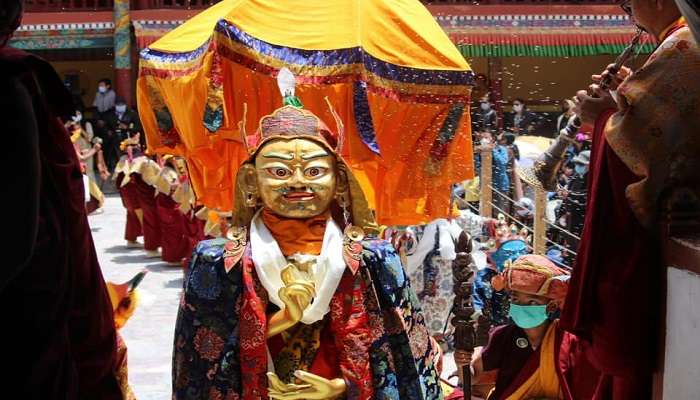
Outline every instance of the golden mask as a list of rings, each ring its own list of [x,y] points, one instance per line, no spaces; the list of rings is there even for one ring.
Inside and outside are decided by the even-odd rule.
[[[263,205],[278,215],[289,218],[308,218],[320,215],[328,210],[335,195],[337,182],[337,169],[335,155],[320,144],[305,138],[294,138],[292,139],[276,139],[264,144],[258,151],[255,160],[255,164],[258,192]]]

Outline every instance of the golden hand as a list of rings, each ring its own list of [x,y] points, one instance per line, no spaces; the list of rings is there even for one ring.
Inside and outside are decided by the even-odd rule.
[[[318,400],[333,399],[345,393],[346,389],[346,385],[344,380],[339,378],[329,380],[305,371],[297,370],[295,373],[296,378],[303,382],[302,384],[286,384],[280,381],[276,374],[272,373],[268,373],[269,387],[268,393],[270,398],[278,400]]]
[[[279,290],[279,297],[284,304],[285,308],[272,315],[268,323],[268,338],[278,334],[293,326],[301,320],[304,311],[308,306],[315,295],[315,289],[312,282],[300,280],[291,283]]]

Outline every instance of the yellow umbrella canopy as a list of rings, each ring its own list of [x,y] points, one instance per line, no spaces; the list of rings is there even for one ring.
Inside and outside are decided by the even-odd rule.
[[[307,108],[329,124],[336,114],[346,133],[342,155],[363,187],[380,223],[391,225],[412,225],[449,215],[451,183],[473,178],[469,101],[473,75],[468,64],[422,4],[416,0],[224,0],[194,17],[141,52],[138,85],[138,104],[150,152],[184,155],[187,160],[192,183],[200,203],[212,209],[227,211],[232,209],[235,173],[248,156],[241,141],[239,123],[245,124],[245,132],[255,132],[259,119],[283,105],[276,80],[279,70],[286,67],[296,75],[296,95]]]
[[[554,139],[538,136],[520,136],[515,140],[515,144],[518,146],[520,157],[519,166],[523,168],[531,167],[534,163],[550,146]]]

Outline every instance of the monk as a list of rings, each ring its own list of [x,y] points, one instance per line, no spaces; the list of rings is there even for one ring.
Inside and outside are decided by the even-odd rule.
[[[593,361],[605,374],[600,385],[607,388],[600,398],[625,399],[651,399],[652,373],[655,367],[660,320],[659,308],[662,277],[660,241],[657,236],[658,213],[664,192],[673,187],[685,186],[700,195],[700,137],[697,130],[700,125],[699,102],[700,50],[673,0],[632,0],[624,8],[631,13],[635,22],[656,39],[660,45],[637,72],[624,68],[612,77],[611,92],[603,90],[596,84],[577,94],[575,111],[584,122],[594,126],[588,192],[588,202],[582,238],[567,300],[562,316],[562,326],[591,341]],[[597,81],[611,72],[592,77]]]
[[[156,203],[156,190],[153,184],[157,175],[155,172],[148,172],[154,170],[156,163],[142,153],[140,159],[132,168],[131,179],[134,185],[135,192],[141,211],[141,223],[144,240],[144,247],[147,257],[152,258],[156,258],[161,256],[159,249],[162,244],[162,238]]]
[[[156,209],[160,227],[162,248],[161,255],[162,260],[171,265],[181,266],[184,259],[188,257],[194,248],[194,244],[191,244],[186,236],[186,216],[180,210],[180,206],[173,196],[178,188],[180,183],[178,174],[174,164],[174,160],[172,155],[167,155],[162,158],[163,164],[154,186],[157,191],[156,199]]]
[[[120,148],[123,153],[115,169],[115,179],[121,195],[123,204],[127,211],[127,217],[125,235],[128,247],[137,247],[136,237],[143,235],[144,240],[143,245],[147,258],[160,258],[161,234],[156,206],[156,190],[154,185],[160,169],[156,163],[145,155],[140,142],[140,132],[135,132],[121,143]]]
[[[556,317],[566,294],[569,274],[542,255],[524,255],[508,265],[501,274],[493,278],[494,289],[507,291],[510,299],[509,316],[513,322],[493,329],[486,347],[474,359],[471,364],[475,380],[479,379],[485,372],[496,371],[495,387],[488,396],[488,400],[569,399],[589,399],[593,396],[598,378],[596,370],[592,368],[585,355],[587,345],[573,335],[562,330]],[[458,363],[470,356],[457,351],[455,358]]]
[[[94,158],[101,150],[101,143],[92,144],[92,139],[79,123],[73,122],[66,125],[71,135],[71,140],[76,150],[76,154],[81,164],[81,168],[87,180],[87,193],[86,200],[88,200],[86,204],[87,213],[90,214],[102,208],[104,204],[104,195],[97,184],[95,179],[94,170]]]
[[[0,341],[3,345],[2,356],[6,366],[0,380],[7,393],[2,396],[23,399],[62,400],[68,399],[117,400],[122,396],[114,374],[116,338],[111,305],[100,269],[86,215],[82,177],[79,162],[69,136],[60,118],[72,115],[71,98],[57,74],[47,62],[35,56],[5,46],[10,36],[17,28],[22,15],[22,1],[8,0],[0,3],[0,117],[4,123],[6,151],[2,159],[3,170],[14,172],[6,175],[6,187],[13,189],[4,197],[5,226],[13,231],[4,237],[4,259],[0,274],[0,300],[3,305],[3,327],[0,331]]]
[[[127,140],[122,142],[123,154],[115,169],[114,176],[116,187],[118,188],[123,205],[126,211],[126,220],[124,237],[127,243],[127,247],[141,247],[137,240],[142,234],[142,225],[143,213],[141,208],[136,190],[135,185],[131,180],[131,168],[130,166],[134,159],[140,155],[140,146],[134,141]]]
[[[187,247],[185,259],[183,261],[183,268],[189,264],[192,253],[197,243],[205,239],[205,234],[204,230],[205,222],[198,215],[203,206],[197,206],[195,194],[189,179],[189,172],[187,168],[185,159],[181,157],[175,156],[172,161],[178,175],[178,184],[172,195],[173,200],[178,203],[178,210],[184,215],[184,236]]]

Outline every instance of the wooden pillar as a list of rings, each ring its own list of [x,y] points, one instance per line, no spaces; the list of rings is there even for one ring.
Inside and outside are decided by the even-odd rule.
[[[493,194],[491,186],[492,186],[492,151],[490,150],[480,152],[481,165],[480,170],[480,216],[485,217],[492,218],[492,198]]]
[[[502,59],[499,57],[490,57],[487,59],[488,65],[489,89],[498,117],[498,129],[503,129],[503,99],[502,76]]]
[[[546,238],[547,240],[547,223],[546,216],[547,192],[543,189],[539,187],[535,189],[535,201],[534,224],[534,232],[533,245],[535,254],[545,254],[547,247]]]
[[[114,0],[114,10],[113,14],[114,24],[114,58],[115,80],[115,90],[118,96],[122,96],[131,107],[133,104],[131,61],[131,54],[130,9],[130,0]]]

